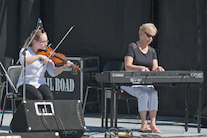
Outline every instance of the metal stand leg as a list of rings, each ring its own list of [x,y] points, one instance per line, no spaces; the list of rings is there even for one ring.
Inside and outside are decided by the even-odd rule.
[[[105,87],[104,85],[106,84],[102,83],[101,84],[101,120],[102,118],[101,123],[101,129],[102,127],[101,131],[104,132],[104,114],[105,110],[104,112],[105,98],[104,86]]]
[[[111,108],[110,109],[111,121],[110,126],[111,128],[114,127],[114,122],[115,116],[114,118],[115,114],[116,107],[114,107],[114,102],[115,104],[114,97],[114,84],[111,84],[111,99],[110,106]]]
[[[114,127],[117,128],[117,121],[118,107],[118,98],[116,93],[114,93],[114,109],[115,107],[114,112]]]
[[[108,103],[107,105],[108,101],[106,94],[106,91],[105,94],[105,98],[104,103],[105,101],[104,107],[105,113],[104,111],[105,121],[105,127],[107,130],[108,126]]]
[[[129,102],[129,100],[127,98],[126,101],[128,113],[130,115]]]
[[[0,99],[0,107],[2,107],[1,104],[2,104],[3,94],[6,84],[6,82],[3,82],[1,90]]]
[[[86,91],[85,98],[84,98],[83,111],[82,111],[84,115],[84,113],[86,104],[88,93],[89,86],[87,86]]]
[[[12,104],[12,112],[14,116],[14,95],[12,94],[6,94],[4,100],[2,112],[1,120],[0,127],[2,126],[4,114],[5,110],[6,102],[7,98],[9,95],[12,96],[12,100],[11,98],[12,102],[11,100]]]
[[[201,130],[201,111],[202,97],[202,90],[201,86],[203,85],[200,84],[199,91],[199,95],[198,106],[198,110],[197,123],[198,125],[197,128],[199,134]]]
[[[101,110],[100,97],[99,95],[100,89],[97,89],[97,96],[99,108],[99,112]]]
[[[185,118],[185,131],[188,131],[188,115],[189,117],[188,112],[188,105],[187,98],[187,94],[189,90],[189,86],[187,86],[187,90],[185,94],[185,113],[186,111]]]

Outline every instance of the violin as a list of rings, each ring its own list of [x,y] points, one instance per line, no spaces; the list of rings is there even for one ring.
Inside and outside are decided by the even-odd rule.
[[[66,57],[64,54],[60,53],[53,52],[53,49],[49,47],[50,48],[45,49],[47,50],[43,50],[41,49],[37,51],[40,51],[36,54],[40,55],[44,55],[48,57],[57,65],[62,65],[62,64],[67,62]],[[80,67],[74,64],[72,66],[76,71],[80,72],[81,71]]]

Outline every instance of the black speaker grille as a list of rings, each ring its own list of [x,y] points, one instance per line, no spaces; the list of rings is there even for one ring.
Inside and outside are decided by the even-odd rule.
[[[67,135],[83,134],[86,128],[84,118],[82,112],[82,108],[81,104],[79,100],[61,100],[43,101],[29,100],[25,103],[21,103],[17,109],[17,112],[15,113],[10,125],[12,131],[15,132],[60,132],[60,134]],[[52,102],[54,107],[54,114],[52,115],[37,115],[35,107],[35,102]]]

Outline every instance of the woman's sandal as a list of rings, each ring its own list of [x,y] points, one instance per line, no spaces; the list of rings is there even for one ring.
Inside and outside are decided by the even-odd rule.
[[[147,128],[142,127],[141,126],[140,131],[146,133],[151,133],[152,131],[150,127],[145,127]]]
[[[155,133],[161,133],[161,130],[157,129],[159,128],[156,129],[150,126],[151,131]]]

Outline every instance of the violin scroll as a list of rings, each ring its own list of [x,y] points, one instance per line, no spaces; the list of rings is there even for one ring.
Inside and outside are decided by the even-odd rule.
[[[82,69],[78,66],[74,64],[72,66],[76,71],[80,72],[81,70]]]

